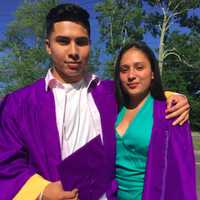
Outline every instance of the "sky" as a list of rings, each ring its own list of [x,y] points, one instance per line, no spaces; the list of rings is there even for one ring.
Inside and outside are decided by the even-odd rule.
[[[1,40],[4,36],[4,32],[5,34],[6,27],[15,17],[15,12],[18,7],[22,4],[23,0],[7,0],[3,3],[1,4],[0,9],[0,38]],[[97,38],[99,38],[98,29],[98,24],[96,18],[96,14],[94,10],[94,3],[96,3],[100,1],[98,0],[62,0],[60,1],[64,3],[69,2],[76,3],[85,8],[90,14],[90,20],[92,27],[95,27],[95,31],[91,31],[91,38],[93,42],[97,42]]]
[[[19,0],[7,0],[5,1],[3,2],[5,3],[1,3],[0,10],[0,39],[3,37],[7,24],[14,19],[15,16],[14,15],[16,9],[20,4],[23,1]]]

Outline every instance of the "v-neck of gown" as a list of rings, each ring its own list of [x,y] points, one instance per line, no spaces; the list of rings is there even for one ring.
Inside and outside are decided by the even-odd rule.
[[[120,134],[117,130],[117,128],[123,119],[128,109],[124,106],[123,107],[119,113],[115,124],[115,129],[117,137],[121,138],[122,140],[124,137],[128,137],[129,136],[125,136],[128,134],[129,130],[132,126],[134,126],[135,123],[136,125],[141,118],[146,109],[145,108],[149,106],[147,105],[150,105],[153,100],[152,96],[150,95],[148,95],[144,103],[131,120],[123,134]]]
[[[149,95],[144,103],[129,124],[123,136],[116,132],[116,178],[119,184],[118,193],[118,199],[135,200],[142,200],[142,194],[144,181],[144,177],[146,165],[148,147],[150,142],[151,135],[153,124],[153,98]],[[115,125],[116,128],[123,118],[126,112],[126,108],[124,106],[118,115]]]

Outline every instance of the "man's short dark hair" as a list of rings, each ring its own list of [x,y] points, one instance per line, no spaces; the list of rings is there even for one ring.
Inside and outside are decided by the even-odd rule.
[[[89,37],[90,35],[90,28],[89,17],[89,13],[84,9],[78,5],[69,3],[65,3],[67,4],[61,4],[51,9],[47,15],[46,20],[46,36],[48,37],[51,33],[53,31],[53,27],[54,23],[64,21],[69,21],[76,22],[82,25],[87,30]]]

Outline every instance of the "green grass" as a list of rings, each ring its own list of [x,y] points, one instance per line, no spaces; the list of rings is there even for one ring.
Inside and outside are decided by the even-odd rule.
[[[199,143],[195,143],[194,141],[194,146],[195,150],[200,151],[200,141]]]
[[[194,149],[200,151],[200,139],[195,139],[195,135],[196,136],[200,136],[200,132],[192,132],[193,137],[193,141]],[[198,138],[199,138],[200,137],[198,137]]]
[[[192,135],[195,136],[200,136],[200,132],[194,131],[192,131]]]
[[[197,141],[193,140],[194,149],[200,151],[200,141],[196,140]]]

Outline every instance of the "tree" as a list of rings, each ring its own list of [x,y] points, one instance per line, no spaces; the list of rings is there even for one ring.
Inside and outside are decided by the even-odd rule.
[[[96,4],[95,8],[98,14],[97,19],[100,25],[100,40],[105,42],[105,52],[108,56],[111,55],[111,59],[106,62],[109,76],[112,76],[113,72],[113,66],[115,62],[116,56],[121,47],[127,42],[134,39],[141,40],[143,39],[144,30],[142,26],[143,20],[143,12],[140,1],[130,0],[120,0],[116,1],[110,0],[104,0],[97,4]]]
[[[170,34],[174,32],[174,28],[180,30],[179,26],[184,26],[189,28],[192,29],[193,25],[186,23],[187,20],[191,21],[191,17],[188,16],[190,9],[194,9],[199,7],[200,3],[198,0],[193,0],[189,1],[185,0],[170,0],[166,1],[162,0],[145,0],[151,8],[149,13],[149,11],[146,12],[147,15],[145,24],[147,29],[156,37],[157,35],[160,39],[159,52],[158,56],[159,66],[161,74],[162,74],[164,61],[168,56],[172,55],[177,57],[181,62],[185,62],[186,65],[187,63],[176,50],[176,47],[172,47],[174,46],[168,48],[166,47],[167,39]],[[176,25],[176,28],[173,26]],[[156,7],[156,12],[155,10]]]
[[[163,82],[165,86],[168,90],[177,91],[187,95],[190,100],[191,108],[191,115],[190,117],[193,130],[200,130],[200,121],[199,117],[197,117],[200,112],[200,97],[198,94],[200,90],[200,61],[199,59],[200,55],[200,51],[199,47],[200,43],[200,35],[195,33],[187,34],[173,33],[168,40],[168,45],[171,46],[171,45],[176,46],[177,52],[181,53],[182,57],[188,62],[186,63],[182,62],[175,56],[169,56],[165,61],[165,68],[163,72]]]
[[[190,17],[189,12],[193,9],[199,8],[200,2],[197,0],[186,1],[178,0],[171,0],[167,1],[163,0],[144,0],[140,1],[122,0],[105,0],[100,3],[96,5],[96,10],[99,14],[97,18],[100,24],[100,28],[101,40],[105,41],[106,45],[105,53],[111,54],[112,59],[107,62],[112,65],[113,65],[117,53],[121,47],[127,42],[131,40],[143,40],[145,33],[151,33],[153,38],[154,37],[160,40],[160,43],[158,57],[160,69],[162,74],[163,65],[164,61],[168,56],[173,55],[178,57],[180,61],[183,59],[177,52],[175,47],[166,48],[167,39],[171,33],[177,29],[181,31],[181,26],[185,26],[189,30],[197,26],[191,25],[190,21],[194,22],[199,17]],[[196,23],[200,30],[200,23]],[[110,71],[110,66],[109,66],[107,71]]]
[[[150,32],[151,32],[153,36],[159,38],[160,42],[159,51],[159,64],[163,77],[163,81],[165,88],[171,90],[180,92],[186,94],[190,100],[192,110],[191,115],[191,125],[194,130],[200,130],[200,120],[196,114],[200,112],[199,97],[196,95],[200,89],[200,52],[199,48],[200,42],[199,43],[200,35],[200,15],[195,14],[194,10],[198,10],[200,6],[200,2],[196,0],[186,1],[174,0],[176,1],[168,0],[170,1],[148,0],[146,1],[150,7],[145,25]],[[181,30],[184,26],[184,31]]]

